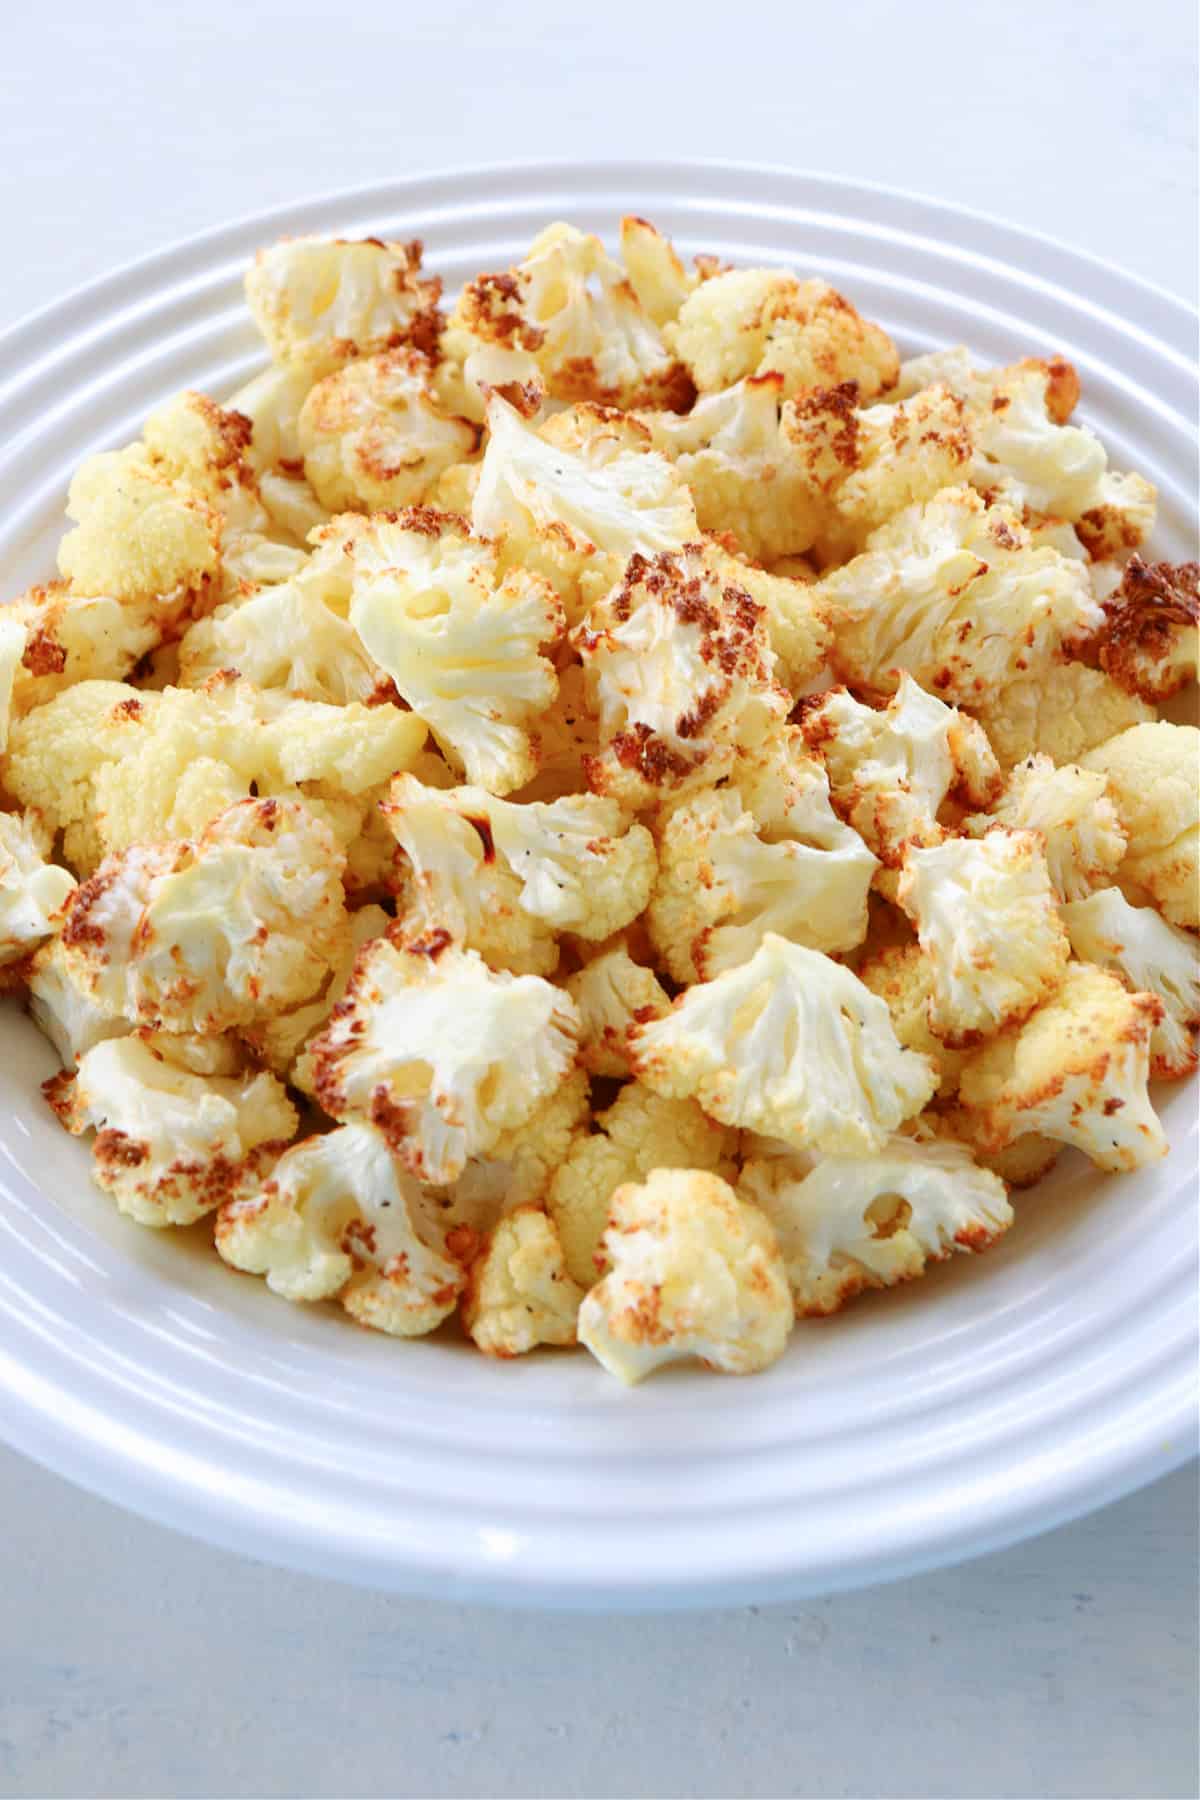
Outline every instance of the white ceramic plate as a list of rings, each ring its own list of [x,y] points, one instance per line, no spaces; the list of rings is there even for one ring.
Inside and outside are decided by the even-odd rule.
[[[0,1010],[0,1428],[12,1444],[110,1499],[236,1550],[372,1584],[535,1604],[664,1605],[789,1595],[886,1578],[996,1547],[1107,1501],[1180,1463],[1194,1448],[1195,1305],[1195,1090],[1189,1083],[1159,1096],[1174,1148],[1168,1162],[1133,1177],[1103,1178],[1072,1154],[1037,1192],[1015,1199],[1019,1226],[986,1258],[959,1258],[923,1281],[798,1330],[785,1360],[749,1383],[683,1369],[627,1393],[582,1353],[495,1364],[447,1339],[403,1344],[353,1329],[335,1309],[298,1310],[217,1261],[204,1232],[153,1234],[123,1221],[87,1178],[87,1150],[54,1125],[37,1092],[55,1060],[30,1023]],[[1169,296],[1046,240],[926,201],[822,178],[720,165],[527,167],[414,179],[303,204],[200,237],[89,286],[0,339],[0,565],[6,594],[51,571],[67,479],[84,454],[131,440],[151,407],[185,384],[225,395],[261,361],[240,296],[240,273],[257,245],[300,230],[424,238],[428,265],[448,282],[507,263],[555,216],[610,235],[622,211],[637,210],[672,233],[682,252],[712,251],[740,263],[783,262],[827,276],[912,351],[965,341],[987,362],[1063,350],[1081,369],[1085,418],[1161,491],[1157,553],[1194,555],[1192,314]]]

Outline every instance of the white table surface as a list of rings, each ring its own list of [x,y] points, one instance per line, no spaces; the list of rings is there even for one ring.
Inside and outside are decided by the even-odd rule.
[[[633,1795],[1194,1796],[1197,1791],[1196,1661],[1197,1487],[1193,1469],[1053,1535],[965,1567],[871,1592],[792,1606],[627,1622],[506,1614],[368,1595],[223,1555],[135,1520],[0,1451],[0,1795]],[[1011,0],[1001,9],[954,0],[745,7],[615,0],[595,9],[519,0],[495,7],[211,0],[199,8],[126,0],[119,8],[63,0],[8,10],[0,82],[9,196],[0,325],[118,262],[192,231],[304,194],[448,164],[560,155],[708,155],[780,162],[889,182],[996,213],[1122,263],[1189,299],[1196,289],[1195,14],[1189,0]]]

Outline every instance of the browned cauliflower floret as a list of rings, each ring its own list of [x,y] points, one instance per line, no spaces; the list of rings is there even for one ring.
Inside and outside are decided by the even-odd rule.
[[[1200,927],[1200,729],[1161,721],[1137,725],[1104,743],[1081,758],[1084,768],[1104,775],[1128,843],[1125,855],[1117,870],[1117,880],[1135,902],[1146,895],[1171,923],[1195,930]]]
[[[1102,599],[1104,620],[1093,646],[1099,665],[1125,689],[1150,701],[1162,702],[1197,677],[1200,564],[1192,562],[1177,565],[1161,562],[1148,565],[1135,554],[1124,567],[1119,584]]]
[[[1197,1068],[1197,1031],[1200,1026],[1200,946],[1195,935],[1169,923],[1151,908],[1132,906],[1115,886],[1072,901],[1061,910],[1076,957],[1115,971],[1132,991],[1156,994],[1165,1009],[1151,1040],[1151,1071],[1156,1078],[1180,1078]]]
[[[100,1042],[82,1056],[77,1071],[60,1073],[45,1084],[46,1096],[66,1129],[77,1136],[94,1127],[93,1172],[97,1184],[112,1195],[121,1211],[145,1226],[187,1225],[256,1187],[296,1130],[297,1114],[273,1075],[239,1067],[223,1058],[222,1040],[192,1040],[200,1055],[189,1057],[189,1040],[140,1034]]]
[[[160,643],[166,624],[154,599],[122,601],[111,597],[75,594],[66,581],[33,588],[0,610],[0,754],[5,743],[5,665],[8,669],[10,718],[21,717],[65,689],[85,680],[122,681]],[[6,642],[12,647],[6,659]]]
[[[930,1009],[934,991],[934,974],[931,956],[915,942],[886,946],[860,964],[856,973],[866,987],[886,1002],[899,1043],[929,1058],[938,1067],[940,1095],[950,1094],[956,1090],[965,1052],[952,1048],[933,1033],[930,1024]]]
[[[655,1168],[642,1183],[621,1186],[613,1196],[603,1242],[610,1270],[586,1295],[579,1313],[579,1339],[613,1375],[632,1384],[666,1363],[698,1357],[710,1367],[731,1374],[748,1374],[766,1367],[782,1354],[794,1319],[789,1288],[775,1232],[761,1212],[745,1202],[717,1175],[693,1169]]]
[[[52,837],[37,812],[23,814],[0,812],[0,986],[6,973],[23,962],[43,940],[59,931],[75,882],[72,874],[48,861]]]
[[[433,363],[419,351],[402,348],[355,361],[318,381],[306,397],[297,424],[306,477],[323,505],[333,511],[351,508],[375,511],[421,503],[443,470],[474,455],[481,433],[474,423],[444,412],[433,395]]]
[[[496,1358],[514,1358],[542,1345],[570,1346],[576,1343],[576,1319],[585,1290],[569,1276],[553,1222],[537,1207],[527,1206],[512,1211],[497,1223],[470,1269],[462,1306],[463,1325],[479,1349]]]
[[[1059,764],[1078,762],[1085,753],[1130,727],[1156,717],[1152,706],[1124,691],[1108,674],[1076,661],[1061,662],[1010,683],[994,694],[981,696],[972,704],[1002,767],[1007,769],[1040,751]]]
[[[1126,840],[1103,775],[1068,764],[1057,768],[1049,757],[1034,754],[1012,770],[1004,790],[989,812],[976,814],[965,821],[967,831],[981,837],[999,824],[1011,829],[1040,832],[1054,890],[1059,900],[1079,900],[1112,875],[1122,860]]]
[[[403,345],[432,351],[440,328],[440,280],[420,276],[422,244],[303,236],[284,240],[259,251],[245,278],[246,301],[276,363],[301,367],[315,378],[348,361]]]
[[[83,993],[104,1008],[138,1022],[176,1031],[214,1033],[247,1024],[310,998],[327,979],[345,935],[346,918],[341,881],[342,855],[330,832],[300,804],[266,799],[241,801],[220,815],[197,839],[134,847],[109,859],[72,896],[62,936],[66,969]]]
[[[119,451],[101,453],[84,461],[71,483],[66,509],[76,525],[60,543],[58,567],[76,593],[143,601],[156,597],[164,626],[191,610],[206,587],[218,574],[221,552],[221,521],[218,512],[194,486],[155,469],[141,444]]]
[[[1056,992],[1017,1029],[992,1039],[969,1057],[960,1078],[960,1099],[979,1119],[979,1141],[985,1150],[997,1150],[1031,1132],[1077,1146],[1103,1169],[1131,1169],[1166,1155],[1167,1143],[1147,1095],[1151,1037],[1163,1018],[1162,1002],[1149,993],[1130,993],[1116,976],[1089,964],[1070,963]]]
[[[581,1013],[581,1056],[585,1069],[598,1076],[625,1078],[630,1074],[627,1041],[628,1028],[635,1022],[667,1013],[672,1002],[652,969],[634,961],[624,939],[600,947],[600,952],[563,983]]]

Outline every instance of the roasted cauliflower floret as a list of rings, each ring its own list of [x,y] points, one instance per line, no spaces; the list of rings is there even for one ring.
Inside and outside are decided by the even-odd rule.
[[[510,1358],[527,1353],[540,1345],[570,1346],[576,1343],[576,1321],[585,1290],[570,1277],[552,1220],[535,1207],[522,1207],[504,1216],[492,1230],[478,1257],[472,1262],[462,1305],[463,1325],[479,1349],[497,1358]]]
[[[157,609],[165,625],[184,614],[194,605],[198,594],[218,575],[221,557],[221,520],[217,511],[196,488],[155,469],[141,444],[119,451],[99,453],[83,462],[70,485],[66,509],[75,526],[60,543],[58,569],[76,592],[135,601],[157,596]]]
[[[275,1012],[241,1028],[240,1035],[257,1059],[303,1093],[311,1093],[311,1069],[304,1053],[306,1044],[327,1024],[332,1010],[345,993],[359,950],[370,941],[384,934],[392,922],[391,915],[378,905],[368,904],[349,915],[345,932],[326,983],[316,997],[299,1006]]]
[[[4,633],[7,625],[12,643],[18,630],[24,639],[11,673],[12,718],[23,716],[67,688],[85,680],[122,681],[159,643],[167,627],[155,599],[131,600],[75,594],[66,582],[55,582],[32,590],[0,610],[0,751],[3,747]]]
[[[330,832],[299,803],[268,800],[241,801],[220,815],[197,839],[151,846],[137,845],[101,864],[99,871],[72,894],[63,933],[65,968],[83,994],[104,1008],[137,1022],[180,1032],[214,1033],[244,1025],[310,998],[327,979],[346,932],[346,917],[340,878],[343,858]]]
[[[776,682],[764,611],[744,589],[730,584],[698,544],[677,556],[631,557],[623,584],[593,609],[575,635],[587,675],[589,699],[599,721],[601,752],[584,763],[591,787],[633,806],[653,804],[675,789],[728,775],[740,752],[756,748],[789,711],[791,697]]]
[[[1119,885],[1130,888],[1130,899],[1147,896],[1171,923],[1195,930],[1200,927],[1200,729],[1161,721],[1136,725],[1081,757],[1084,768],[1104,775],[1127,840],[1126,853],[1116,872]]]
[[[581,1057],[585,1069],[598,1076],[625,1078],[630,1074],[627,1044],[627,1030],[636,1021],[665,1015],[672,1002],[652,969],[633,961],[624,940],[604,949],[563,983],[579,1010],[581,1021]]]
[[[821,954],[768,933],[751,960],[681,995],[666,1018],[635,1026],[630,1033],[631,1063],[642,1082],[671,1097],[693,1097],[718,1120],[784,1140],[796,1147],[843,1153],[877,1149],[904,1120],[921,1110],[938,1083],[932,1061],[900,1046],[887,1007],[847,969]]]
[[[129,753],[140,741],[142,719],[160,703],[157,695],[143,696],[116,681],[82,681],[11,725],[3,783],[21,805],[36,809],[48,829],[63,832],[65,857],[76,867],[93,867],[103,853],[95,820],[94,779],[107,759]]]
[[[421,277],[421,245],[368,239],[356,242],[313,236],[286,239],[258,253],[245,278],[246,297],[252,315],[276,363],[301,367],[315,377],[329,372],[348,361],[405,345],[432,352],[439,330],[440,280]]]
[[[1010,1189],[1024,1190],[1035,1186],[1054,1167],[1064,1146],[1037,1133],[1024,1134],[999,1149],[985,1149],[980,1142],[980,1116],[962,1105],[939,1103],[936,1109],[931,1109],[921,1116],[920,1127],[922,1132],[931,1131],[938,1137],[966,1145],[977,1163],[1000,1177]]]
[[[793,1320],[790,1291],[774,1230],[760,1211],[744,1202],[719,1176],[693,1169],[655,1168],[642,1183],[622,1185],[613,1196],[602,1246],[611,1264],[608,1274],[588,1292],[579,1311],[579,1339],[610,1372],[631,1385],[666,1363],[698,1357],[710,1367],[731,1374],[748,1374],[769,1366],[783,1353]]]
[[[314,1090],[321,1105],[337,1120],[371,1119],[412,1174],[433,1184],[455,1181],[470,1157],[487,1155],[504,1133],[517,1128],[565,1080],[576,1057],[579,1017],[570,998],[541,978],[492,971],[475,952],[454,946],[445,930],[435,930],[426,937],[406,940],[400,932],[369,943],[360,953],[346,993],[327,1027],[310,1046]]]
[[[810,839],[761,827],[754,811],[745,806],[736,786],[691,795],[672,810],[661,832],[659,875],[647,917],[651,938],[672,977],[682,983],[704,980],[749,959],[768,931],[826,953],[850,949],[866,936],[867,894],[878,863],[856,833],[840,823],[830,807]]]
[[[729,554],[718,541],[709,541],[706,546],[706,557],[730,584],[745,591],[764,611],[769,646],[775,658],[775,677],[791,690],[800,689],[825,667],[832,638],[823,608],[814,598],[815,588],[809,583],[776,573],[770,573]]]
[[[1053,888],[1059,900],[1078,901],[1113,874],[1123,858],[1126,840],[1104,776],[1069,763],[1057,769],[1049,757],[1034,754],[1012,770],[1004,790],[989,812],[977,814],[965,820],[967,830],[980,837],[999,824],[1014,830],[1032,830],[1040,833]]]
[[[470,534],[463,520],[424,508],[362,521],[338,520],[325,539],[329,554],[340,543],[351,574],[350,622],[375,663],[393,680],[399,693],[434,733],[447,758],[476,784],[505,793],[526,783],[537,772],[536,721],[553,701],[558,687],[554,668],[539,651],[561,637],[566,621],[550,584],[536,574],[515,567],[502,576],[493,544]]]
[[[420,352],[403,348],[354,361],[320,380],[307,395],[299,417],[298,432],[306,477],[323,505],[333,511],[354,508],[372,511],[415,505],[424,499],[442,471],[474,455],[481,432],[471,421],[446,413],[435,400],[431,360]]]
[[[1004,1033],[977,1049],[964,1065],[960,1086],[961,1100],[978,1118],[979,1140],[984,1150],[997,1150],[1031,1132],[1076,1146],[1103,1169],[1127,1171],[1166,1155],[1168,1146],[1147,1094],[1151,1038],[1165,1016],[1161,1000],[1149,993],[1130,993],[1116,976],[1089,964],[1070,963],[1053,995],[1017,1031]]]
[[[5,970],[28,956],[37,945],[60,930],[68,901],[76,885],[73,875],[48,861],[53,838],[36,811],[23,814],[0,812],[0,983]]]
[[[464,287],[450,323],[474,340],[528,353],[533,358],[551,394],[562,400],[587,400],[616,405],[660,405],[684,409],[695,391],[685,371],[668,351],[653,316],[644,309],[624,270],[607,255],[599,239],[557,222],[539,234],[525,259],[509,272],[482,275]]]
[[[82,1054],[76,1073],[62,1072],[44,1085],[47,1098],[67,1130],[78,1136],[94,1127],[93,1174],[98,1185],[112,1195],[121,1212],[148,1226],[187,1225],[253,1189],[297,1130],[297,1115],[279,1082],[268,1073],[249,1070],[235,1074],[201,1074],[188,1067],[186,1040],[174,1046],[169,1038],[134,1035],[102,1041]]]
[[[939,845],[906,849],[898,890],[898,900],[916,927],[921,949],[929,956],[933,986],[930,1007],[930,1029],[952,1046],[970,1044],[1024,1018],[1054,990],[1069,957],[1069,945],[1058,911],[1039,834],[996,827],[981,839],[951,838]]]
[[[106,1039],[128,1035],[135,1029],[132,1022],[103,1008],[82,993],[68,974],[61,938],[57,935],[41,944],[28,964],[28,1008],[33,1021],[52,1044],[65,1068],[72,1071],[84,1053]]]
[[[416,1337],[432,1331],[454,1309],[466,1278],[461,1266],[419,1232],[422,1213],[418,1189],[373,1125],[356,1122],[291,1146],[252,1191],[222,1206],[214,1235],[218,1251],[231,1266],[265,1277],[270,1289],[295,1302],[336,1299],[360,1324],[397,1336]]]
[[[666,1098],[635,1081],[623,1087],[611,1107],[595,1116],[595,1132],[576,1139],[552,1177],[546,1197],[547,1210],[555,1223],[571,1276],[586,1288],[592,1286],[605,1262],[600,1247],[613,1193],[623,1183],[643,1181],[655,1167],[672,1167],[731,1173],[735,1135],[706,1116],[695,1101]]]
[[[886,945],[865,959],[856,971],[863,985],[886,1002],[899,1043],[929,1058],[937,1066],[939,1096],[955,1092],[965,1054],[935,1035],[930,1025],[930,1011],[934,993],[934,974],[931,956],[916,942]]]
[[[874,1155],[825,1157],[810,1171],[802,1160],[777,1157],[746,1162],[742,1170],[739,1192],[767,1215],[777,1235],[798,1316],[831,1314],[864,1290],[889,1287],[922,1275],[929,1263],[944,1260],[957,1250],[980,1251],[989,1247],[1012,1223],[1013,1215],[1002,1180],[976,1164],[967,1148],[954,1142],[920,1142],[898,1134]]]
[[[1195,562],[1176,565],[1160,562],[1148,565],[1136,554],[1125,565],[1118,584],[1101,601],[1105,618],[1093,648],[1100,666],[1126,690],[1150,701],[1162,702],[1197,677],[1200,566]]]
[[[700,280],[711,274],[710,259],[697,258],[695,271],[688,273],[671,242],[648,221],[635,215],[626,215],[620,221],[620,249],[628,280],[643,311],[661,328],[675,319],[684,301]]]
[[[833,664],[853,688],[884,696],[895,691],[903,671],[949,703],[975,706],[1025,675],[1037,676],[1098,626],[1100,615],[1084,566],[1047,546],[1035,547],[1016,513],[1006,505],[988,505],[969,488],[946,489],[926,504],[906,508],[870,536],[868,550],[818,583],[818,599],[827,606],[834,635]]]
[[[553,933],[568,930],[587,939],[602,940],[631,922],[645,907],[656,873],[654,842],[644,826],[628,824],[616,802],[591,795],[570,796],[553,802],[519,804],[497,800],[480,788],[426,789],[411,776],[401,776],[392,786],[383,811],[407,862],[399,877],[400,906],[410,927],[419,933],[441,925],[489,959],[537,973],[549,972],[558,961]]]
[[[1155,718],[1153,706],[1127,693],[1104,672],[1074,661],[1056,663],[1038,674],[1010,683],[993,696],[982,696],[974,708],[1002,768],[1009,768],[1040,751],[1059,764],[1076,763],[1085,753],[1132,726]]]
[[[744,378],[781,374],[786,395],[854,380],[866,400],[894,385],[899,372],[899,357],[888,333],[861,317],[851,303],[821,279],[800,280],[786,270],[749,269],[721,273],[700,285],[684,301],[667,339],[689,369],[701,394],[723,389]]]
[[[1167,922],[1152,908],[1131,906],[1118,888],[1108,888],[1074,900],[1061,909],[1074,954],[1081,960],[1116,972],[1132,991],[1156,995],[1163,1005],[1163,1017],[1151,1036],[1151,1073],[1158,1078],[1181,1078],[1197,1067],[1197,1029],[1200,1025],[1200,946],[1194,936]]]
[[[935,845],[946,835],[937,818],[948,795],[981,806],[988,804],[999,790],[1001,773],[982,729],[976,721],[928,694],[905,673],[887,707],[880,712],[855,701],[845,688],[836,688],[802,704],[802,729],[807,743],[820,755],[827,769],[833,800],[844,817],[888,868],[899,867],[906,845]]]

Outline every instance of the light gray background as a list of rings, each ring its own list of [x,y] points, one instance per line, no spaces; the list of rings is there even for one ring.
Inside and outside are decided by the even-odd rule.
[[[243,1562],[138,1522],[0,1451],[0,1793],[7,1795],[524,1795],[1193,1796],[1197,1793],[1196,1661],[1197,1483],[1192,1469],[1079,1524],[959,1570],[800,1606],[635,1621],[540,1618],[372,1596]],[[1196,289],[1195,12],[1188,0],[1011,0],[1002,8],[955,0],[742,6],[609,0],[601,7],[523,0],[492,6],[208,0],[201,5],[23,3],[7,11],[0,88],[8,194],[0,325],[115,264],[192,231],[304,194],[446,164],[555,155],[709,155],[773,161],[890,182],[994,212],[1124,264],[1191,299]]]

